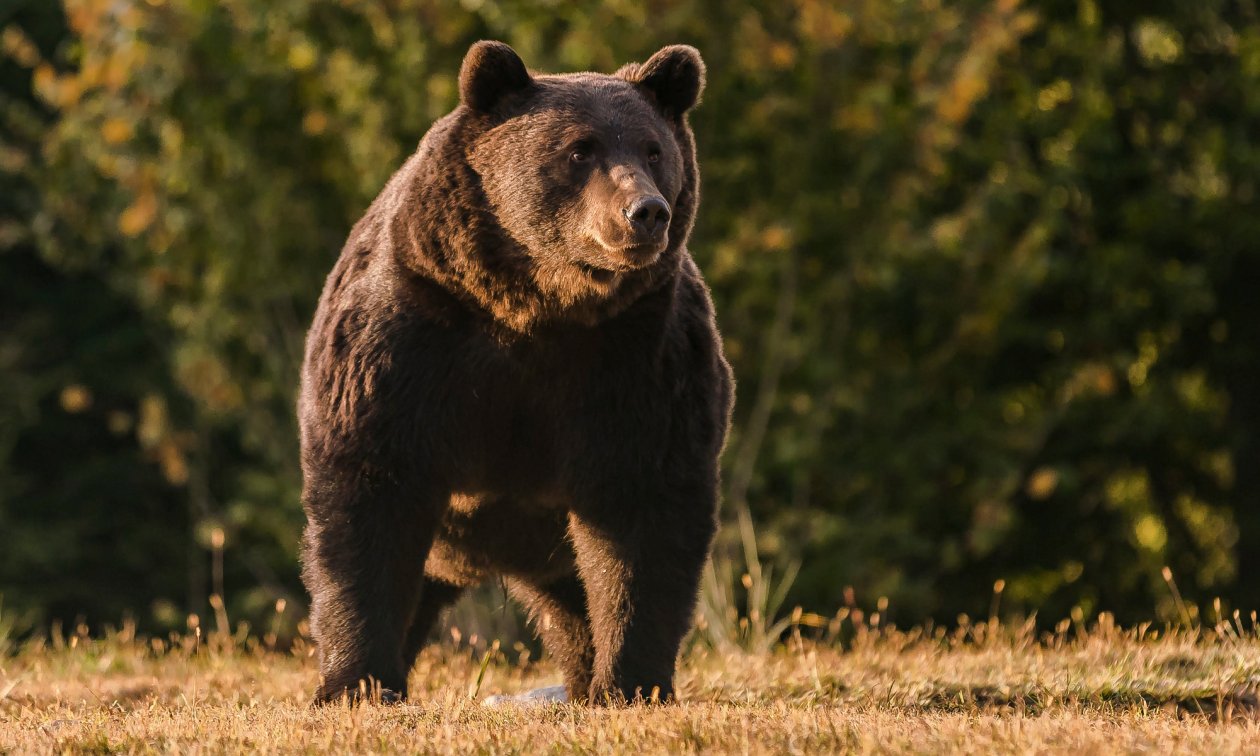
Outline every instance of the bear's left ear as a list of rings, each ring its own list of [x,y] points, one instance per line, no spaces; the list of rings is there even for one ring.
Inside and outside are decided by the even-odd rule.
[[[480,112],[490,112],[506,94],[528,88],[533,81],[520,57],[508,44],[495,41],[479,41],[471,46],[462,63],[459,78],[459,89],[462,102],[470,108]]]
[[[705,66],[698,50],[690,45],[673,45],[662,48],[645,63],[638,66],[626,65],[618,74],[650,92],[667,117],[680,118],[697,104],[705,83]]]

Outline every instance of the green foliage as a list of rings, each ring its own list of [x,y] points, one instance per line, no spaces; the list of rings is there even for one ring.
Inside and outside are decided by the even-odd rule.
[[[739,383],[738,423],[727,453],[727,500],[754,513],[762,556],[803,565],[788,600],[824,611],[840,604],[848,584],[867,605],[886,595],[894,620],[985,612],[995,578],[1007,580],[1006,607],[1062,615],[1075,605],[1115,610],[1125,619],[1175,611],[1159,571],[1170,565],[1190,597],[1259,602],[1260,497],[1260,378],[1256,191],[1260,170],[1260,22],[1251,3],[1173,1],[1155,4],[793,0],[789,2],[566,3],[286,0],[66,0],[67,35],[59,47],[40,40],[30,8],[4,22],[3,180],[29,200],[5,207],[0,262],[26,317],[0,337],[4,373],[0,521],[22,519],[23,530],[5,529],[0,588],[23,582],[34,564],[57,567],[34,590],[5,592],[23,606],[51,606],[50,596],[89,592],[96,618],[155,599],[167,620],[205,608],[213,534],[221,531],[231,616],[263,616],[279,595],[294,599],[299,510],[293,395],[304,333],[315,299],[348,229],[432,121],[455,104],[458,63],[471,40],[503,38],[540,70],[610,70],[672,41],[696,44],[709,66],[709,85],[695,119],[706,193],[692,248],[711,282]],[[121,555],[156,578],[123,596],[102,564],[55,554],[63,538]],[[92,412],[70,414],[76,388],[95,398]]]
[[[69,624],[79,615],[117,620],[124,607],[147,613],[153,600],[184,603],[190,576],[187,492],[167,484],[157,466],[161,447],[146,440],[162,395],[175,395],[159,352],[163,337],[126,296],[103,285],[98,277],[51,267],[14,219],[30,218],[39,208],[39,191],[25,176],[0,172],[0,235],[8,242],[0,253],[0,536],[0,590],[5,596],[5,628],[31,629],[57,616]],[[38,106],[28,90],[32,72],[13,59],[51,53],[65,29],[57,7],[33,3],[19,18],[31,47],[14,49],[12,32],[3,37],[10,57],[0,62],[0,87],[7,124],[0,155],[10,172],[37,158],[37,147],[50,114]]]

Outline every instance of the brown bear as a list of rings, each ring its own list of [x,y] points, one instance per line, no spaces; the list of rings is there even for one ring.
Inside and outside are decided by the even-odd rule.
[[[700,575],[715,531],[719,457],[728,427],[734,391],[707,288],[686,248],[700,196],[694,139],[686,117],[703,89],[705,68],[695,48],[674,45],[613,74],[531,74],[509,45],[483,41],[471,46],[459,74],[460,105],[432,128],[356,225],[327,281],[307,340],[299,404],[304,509],[303,578],[312,596],[312,631],[320,652],[319,703],[376,689],[385,702],[406,698],[408,672],[440,612],[468,587],[499,576],[528,610],[548,652],[562,670],[569,700],[602,703],[672,697],[675,659],[694,612]]]

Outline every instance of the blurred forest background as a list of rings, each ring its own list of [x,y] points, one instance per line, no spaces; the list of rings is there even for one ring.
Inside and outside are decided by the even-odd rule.
[[[693,114],[706,190],[691,249],[711,283],[740,389],[735,428],[725,458],[725,520],[750,512],[761,559],[783,571],[801,565],[786,602],[825,613],[853,600],[902,624],[988,613],[996,579],[1005,581],[1001,609],[1056,620],[1073,611],[1113,610],[1122,621],[1174,618],[1179,610],[1161,572],[1169,566],[1188,601],[1249,610],[1260,605],[1260,23],[1256,0],[984,0],[711,0],[524,3],[490,0],[0,0],[0,592],[7,621],[38,629],[51,621],[115,622],[128,611],[147,629],[179,625],[221,591],[231,617],[265,621],[279,597],[301,614],[296,548],[302,524],[293,404],[303,337],[319,291],[350,227],[432,122],[455,106],[458,64],[472,40],[502,38],[540,71],[611,70],[675,41],[697,45],[710,68],[703,105]],[[718,550],[741,573],[739,540],[728,532]]]

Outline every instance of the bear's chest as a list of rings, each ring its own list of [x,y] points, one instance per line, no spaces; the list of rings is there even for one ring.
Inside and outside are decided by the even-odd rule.
[[[583,466],[619,427],[635,423],[633,398],[643,394],[647,362],[627,352],[634,346],[593,334],[503,346],[476,334],[435,345],[428,355],[430,366],[438,366],[441,389],[421,414],[435,421],[437,462],[454,489],[523,498],[548,500],[565,487],[563,481]]]

